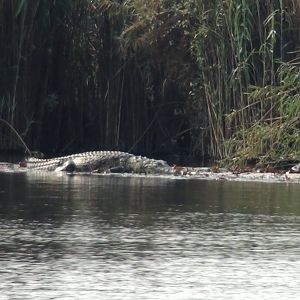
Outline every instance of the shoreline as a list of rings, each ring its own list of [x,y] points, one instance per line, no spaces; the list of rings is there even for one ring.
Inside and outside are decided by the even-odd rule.
[[[197,168],[196,172],[191,172],[190,176],[190,178],[195,178],[200,179],[230,181],[257,182],[280,183],[278,182],[285,183],[300,183],[300,173],[292,173],[288,172],[282,173],[260,172],[248,172],[234,173],[230,171],[213,172],[207,168]]]
[[[234,173],[225,169],[221,169],[219,172],[215,172],[209,167],[182,168],[179,172],[172,174],[162,175],[164,174],[142,174],[120,173],[94,173],[80,172],[68,173],[51,171],[33,170],[29,170],[25,168],[20,168],[19,165],[11,163],[6,163],[0,162],[0,173],[15,174],[25,173],[28,174],[32,173],[37,174],[59,174],[72,175],[79,176],[77,175],[118,176],[122,176],[127,177],[132,176],[149,177],[162,177],[178,179],[187,179],[219,181],[255,182],[276,183],[300,183],[300,173],[292,173],[288,172],[284,173],[258,172],[248,172]]]

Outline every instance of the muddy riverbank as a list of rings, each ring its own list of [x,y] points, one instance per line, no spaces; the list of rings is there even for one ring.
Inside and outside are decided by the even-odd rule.
[[[228,181],[263,182],[276,183],[280,182],[289,183],[300,183],[300,174],[287,172],[282,173],[258,172],[249,172],[235,173],[222,168],[216,173],[211,167],[197,167],[195,168],[184,168],[180,169],[173,175],[156,175],[120,173],[82,173],[72,173],[72,175],[81,176],[79,175],[102,176],[130,176],[153,177],[171,177],[175,179],[190,179],[209,180]],[[48,171],[34,170],[29,170],[25,168],[20,168],[18,164],[2,162],[0,164],[0,172],[3,173],[26,173],[26,172],[38,174],[45,173],[49,173]],[[65,172],[58,172],[63,175]],[[71,174],[65,173],[69,175]]]

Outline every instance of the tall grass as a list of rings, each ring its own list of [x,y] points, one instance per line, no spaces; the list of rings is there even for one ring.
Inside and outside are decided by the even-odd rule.
[[[14,0],[10,2],[4,1],[0,2],[0,39],[2,47],[0,49],[2,59],[0,66],[3,74],[10,74],[0,81],[1,117],[11,123],[20,132],[32,149],[38,149],[48,152],[62,152],[93,148],[130,150],[137,152],[158,152],[168,150],[174,136],[187,129],[181,125],[186,121],[177,114],[177,121],[173,117],[174,108],[180,111],[186,94],[177,85],[176,78],[186,79],[175,55],[181,53],[179,46],[171,57],[167,51],[171,45],[163,45],[163,37],[157,44],[156,37],[169,28],[166,23],[163,30],[156,26],[153,31],[151,27],[159,18],[162,25],[164,16],[159,13],[169,10],[167,4],[161,6],[154,1],[148,1],[152,12],[146,19],[141,14],[148,14],[148,9],[143,9],[143,1],[111,1],[107,0],[45,1]],[[142,21],[145,35],[141,38],[138,45],[134,30]],[[13,146],[5,140],[2,145],[9,148]],[[165,48],[162,56],[160,45]],[[3,131],[3,137],[8,135]]]
[[[232,159],[231,163],[242,164],[247,160],[251,159],[258,159],[263,164],[277,163],[283,160],[288,161],[298,161],[300,157],[300,98],[299,94],[300,88],[299,80],[300,72],[299,64],[295,65],[287,64],[282,63],[277,70],[275,78],[279,85],[269,85],[262,87],[253,87],[249,92],[247,96],[251,104],[229,115],[228,118],[234,118],[244,110],[247,114],[249,110],[260,111],[262,105],[268,109],[263,110],[264,114],[249,124],[245,129],[235,132],[234,136],[230,139],[225,144]]]
[[[284,155],[280,156],[273,143],[269,142],[269,148],[265,146],[265,131],[274,127],[280,119],[287,127],[294,116],[283,116],[282,111],[277,107],[283,107],[289,101],[298,102],[289,97],[289,93],[277,94],[273,91],[283,89],[288,80],[283,76],[282,69],[288,70],[293,74],[298,67],[296,63],[297,53],[291,54],[299,37],[299,31],[292,19],[294,12],[290,11],[284,1],[254,1],[234,0],[225,2],[219,0],[213,8],[202,0],[202,5],[197,8],[195,17],[200,21],[192,45],[198,64],[199,72],[198,81],[193,92],[194,101],[201,107],[207,106],[207,118],[202,120],[202,126],[208,135],[207,139],[210,143],[206,151],[214,157],[243,160],[265,156],[275,159],[292,156],[295,158],[299,152],[295,152],[294,146],[282,135],[281,147],[285,146]],[[268,102],[262,94],[261,90],[268,92]],[[293,139],[299,133],[299,129],[295,128]],[[293,63],[288,61],[292,58],[294,59]],[[210,124],[209,129],[204,126]],[[258,147],[261,151],[254,151]],[[275,95],[271,96],[270,91]]]
[[[81,0],[67,1],[0,0],[0,72],[5,75],[0,77],[0,116],[17,129],[31,148],[53,153],[77,151],[95,148],[128,150],[141,153],[163,153],[196,154],[205,157],[243,161],[252,156],[261,156],[269,159],[296,158],[300,153],[296,151],[299,129],[297,123],[298,104],[297,87],[300,7],[297,1],[289,0],[264,1],[252,0],[177,1],[159,0]],[[5,129],[1,128],[0,148],[14,148],[13,139]],[[279,128],[293,128],[287,136],[282,129],[276,136],[266,142],[267,130],[270,136]],[[277,145],[286,150],[276,150]]]

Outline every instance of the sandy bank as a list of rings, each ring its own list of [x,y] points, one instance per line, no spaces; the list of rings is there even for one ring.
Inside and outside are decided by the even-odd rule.
[[[229,171],[223,169],[219,172],[213,172],[207,167],[200,167],[198,168],[183,168],[182,172],[179,172],[175,175],[167,175],[167,177],[180,178],[190,179],[209,180],[235,181],[264,182],[271,182],[300,183],[300,173],[292,173],[288,172],[284,173],[271,173],[249,172],[240,173],[236,174]],[[0,163],[0,172],[3,173],[56,173],[58,172],[41,171],[29,170],[25,168],[20,168],[18,165],[10,163]],[[150,175],[140,174],[143,176],[156,177],[162,175]],[[76,175],[80,175],[82,173],[75,173]],[[111,174],[104,174],[109,176],[113,174]],[[138,174],[134,174],[134,176],[139,176]],[[94,174],[100,175],[98,172]],[[130,176],[130,174],[126,174],[126,176]],[[85,172],[84,175],[88,175]]]
[[[189,176],[192,178],[212,180],[236,181],[242,181],[273,182],[277,182],[296,183],[300,183],[300,173],[292,173],[288,172],[284,173],[271,173],[249,172],[240,173],[236,174],[228,171],[223,171],[215,173],[208,168],[196,168],[188,173],[184,176]]]

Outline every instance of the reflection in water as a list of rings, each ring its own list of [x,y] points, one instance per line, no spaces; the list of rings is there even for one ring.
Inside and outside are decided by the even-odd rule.
[[[218,182],[182,179],[111,176],[68,176],[52,173],[34,173],[30,174],[0,174],[0,287],[2,299],[298,299],[300,295],[300,189],[299,185],[233,182]]]

